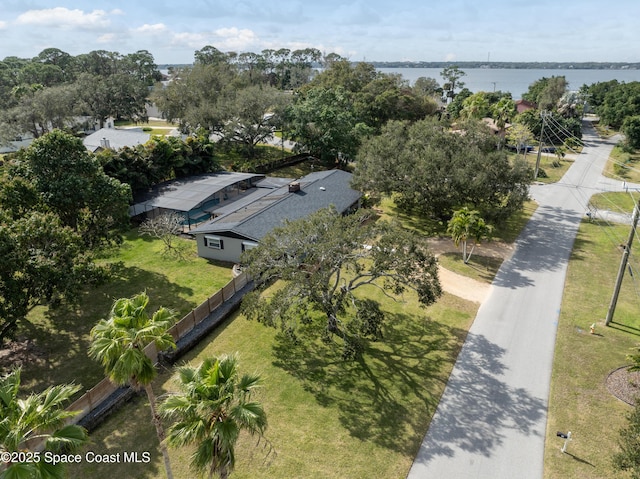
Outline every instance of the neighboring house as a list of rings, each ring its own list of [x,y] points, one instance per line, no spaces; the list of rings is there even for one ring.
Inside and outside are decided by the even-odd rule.
[[[0,144],[0,154],[4,154],[16,152],[23,148],[27,148],[34,140],[32,137],[27,138],[20,137],[6,144]]]
[[[506,130],[510,127],[510,124],[506,123],[503,129],[499,127],[496,122],[494,118],[485,117],[487,118],[482,118],[482,122],[489,128],[494,135],[500,136],[504,139]]]
[[[285,186],[276,189],[252,201],[230,204],[228,209],[220,216],[199,226],[191,232],[196,238],[199,256],[226,262],[239,262],[242,252],[257,246],[264,236],[287,220],[291,221],[305,217],[319,210],[333,205],[339,213],[345,213],[359,206],[361,193],[350,188],[351,174],[341,170],[332,170],[312,173]]]
[[[228,203],[255,193],[262,194],[268,193],[278,186],[267,184],[258,193],[257,183],[264,179],[264,175],[244,173],[220,172],[200,175],[169,181],[155,186],[149,193],[138,199],[136,203],[130,207],[129,213],[131,217],[141,220],[145,218],[154,217],[167,212],[176,212],[184,216],[183,224],[189,229],[194,225],[216,216],[215,210]]]
[[[517,113],[519,114],[529,110],[536,109],[537,105],[534,103],[526,100],[520,99],[516,101],[515,101]]]
[[[87,136],[83,139],[83,143],[88,150],[94,153],[106,149],[118,150],[125,147],[134,147],[140,144],[144,144],[150,140],[150,134],[143,132],[141,128],[118,129],[110,128],[103,128]]]

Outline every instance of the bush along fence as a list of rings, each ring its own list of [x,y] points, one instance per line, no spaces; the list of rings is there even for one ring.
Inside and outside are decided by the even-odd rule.
[[[242,273],[232,280],[175,324],[169,331],[176,342],[177,349],[170,351],[157,351],[154,343],[148,345],[145,349],[145,353],[156,363],[172,364],[181,356],[195,346],[202,338],[213,330],[238,308],[244,294],[253,288],[253,283],[248,280],[246,273]],[[81,411],[68,422],[80,424],[90,431],[103,421],[107,416],[131,398],[136,392],[129,387],[120,387],[112,383],[109,379],[105,378],[68,407],[68,411]]]

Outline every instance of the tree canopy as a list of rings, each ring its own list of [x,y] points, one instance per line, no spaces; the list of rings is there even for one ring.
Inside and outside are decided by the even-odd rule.
[[[52,212],[58,216],[62,224],[71,228],[82,236],[87,247],[93,248],[120,238],[121,229],[128,224],[128,208],[131,195],[129,186],[105,174],[98,162],[86,149],[81,140],[59,130],[54,131],[36,140],[26,150],[21,150],[9,164],[8,174],[9,186],[13,180],[24,180],[21,187],[32,190],[32,195],[36,200],[35,208],[45,212]]]
[[[595,111],[601,116],[601,121],[614,128],[620,128],[627,117],[640,115],[640,82],[628,82],[630,83],[611,84],[600,105]]]
[[[154,185],[171,179],[217,171],[221,168],[215,156],[215,148],[214,143],[209,137],[204,130],[200,129],[195,134],[183,139],[171,136],[166,137],[154,136],[147,143],[130,147],[125,147],[117,151],[109,149],[103,150],[96,154],[98,161],[109,176],[129,185],[134,195],[147,190]]]
[[[104,279],[106,270],[92,263],[95,251],[107,244],[120,242],[122,228],[128,224],[129,187],[106,175],[95,159],[86,150],[81,141],[58,130],[54,130],[8,160],[5,175],[0,181],[0,246],[3,260],[0,269],[0,340],[10,337],[32,308],[43,303],[55,305],[62,301],[73,302],[82,287]]]
[[[521,161],[510,162],[505,151],[497,150],[495,138],[482,123],[472,122],[460,124],[458,133],[451,131],[442,124],[430,119],[414,123],[404,122],[390,122],[382,129],[382,133],[365,141],[358,155],[354,178],[354,186],[362,191],[369,192],[374,195],[395,194],[396,201],[401,208],[414,211],[442,220],[449,220],[455,210],[467,206],[477,211],[490,222],[501,222],[521,208],[528,195],[530,173],[525,163]]]
[[[469,262],[475,246],[480,240],[491,232],[491,226],[486,224],[483,218],[480,217],[477,211],[465,207],[454,212],[453,216],[448,223],[447,232],[451,234],[453,240],[456,246],[462,245],[462,257],[465,264]],[[466,247],[469,240],[474,240],[474,243],[470,250]]]
[[[640,148],[640,115],[633,115],[635,116],[630,116],[625,119],[622,125],[622,131],[624,132],[626,140],[629,146],[635,149]]]
[[[61,224],[60,220],[55,214],[27,211],[21,217],[13,219],[4,212],[0,213],[0,302],[0,343],[14,334],[19,324],[36,305],[43,303],[55,304],[63,300],[74,301],[77,293],[83,286],[94,282],[101,277],[101,270],[93,266],[91,253],[86,251],[81,236],[69,227]]]
[[[466,84],[459,79],[467,75],[456,65],[444,67],[440,75],[444,81],[443,89],[444,93],[444,102],[452,101],[455,98],[457,89],[463,89]]]
[[[383,294],[393,298],[409,289],[416,291],[420,304],[431,305],[441,294],[436,261],[423,238],[394,224],[383,221],[373,221],[371,211],[361,210],[346,216],[338,215],[334,209],[330,208],[275,229],[264,238],[258,247],[246,252],[242,260],[259,287],[243,299],[243,309],[247,317],[271,326],[278,326],[291,337],[297,337],[311,325],[315,325],[325,340],[337,339],[342,345],[344,358],[351,358],[362,353],[367,340],[381,339],[384,314],[376,300],[358,295],[356,291],[363,287],[375,288]],[[275,280],[282,280],[267,296],[263,293]]]
[[[523,99],[537,104],[540,110],[553,110],[556,106],[561,97],[565,94],[568,89],[568,84],[564,76],[553,76],[549,78],[544,77],[534,82],[522,96]]]
[[[37,138],[57,128],[77,128],[83,123],[103,122],[109,116],[128,119],[145,119],[148,88],[162,78],[151,54],[144,49],[127,55],[100,50],[74,56],[55,48],[47,48],[32,59],[6,58],[0,62],[0,143],[28,133]]]

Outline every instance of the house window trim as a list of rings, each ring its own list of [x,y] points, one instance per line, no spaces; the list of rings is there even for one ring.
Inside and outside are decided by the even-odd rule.
[[[222,250],[224,249],[224,242],[222,238],[217,236],[208,235],[204,235],[204,245],[209,248],[211,249]]]
[[[244,241],[243,240],[241,250],[242,248],[242,252],[252,249],[258,246],[258,243],[249,241]]]

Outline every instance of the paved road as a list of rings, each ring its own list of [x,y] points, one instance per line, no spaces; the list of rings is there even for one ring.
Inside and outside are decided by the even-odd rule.
[[[480,308],[459,356],[427,435],[408,475],[408,479],[432,479],[500,478],[539,479],[543,478],[543,456],[550,380],[557,324],[568,260],[579,225],[586,212],[589,196],[601,190],[621,189],[621,183],[602,181],[601,171],[615,142],[599,140],[591,128],[586,128],[584,139],[588,144],[558,184],[531,187],[531,195],[540,205],[516,242],[514,254],[501,268],[495,278],[490,295]]]

